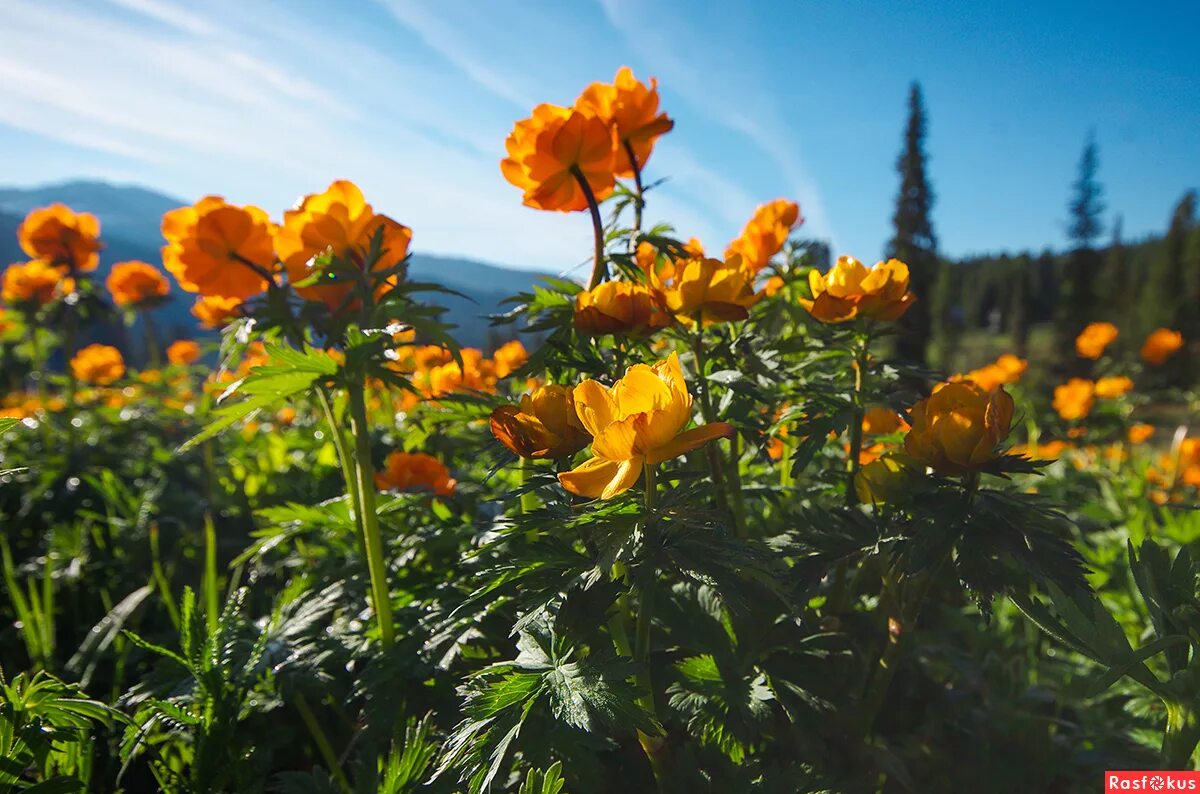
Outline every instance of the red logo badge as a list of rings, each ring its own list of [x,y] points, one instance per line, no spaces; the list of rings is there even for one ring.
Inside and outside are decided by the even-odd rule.
[[[1200,794],[1200,772],[1194,771],[1105,771],[1104,776],[1105,785],[1104,794],[1118,794],[1122,792],[1196,792]]]

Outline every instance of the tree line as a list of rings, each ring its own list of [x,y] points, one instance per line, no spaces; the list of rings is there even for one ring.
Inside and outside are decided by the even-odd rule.
[[[1088,322],[1103,320],[1115,323],[1126,335],[1139,338],[1159,326],[1180,330],[1188,340],[1200,338],[1200,232],[1196,190],[1187,190],[1176,204],[1162,234],[1132,241],[1124,240],[1119,213],[1106,223],[1106,207],[1100,175],[1100,151],[1094,135],[1088,135],[1079,161],[1077,177],[1067,193],[1067,247],[1063,250],[996,254],[954,260],[940,255],[932,218],[935,197],[927,167],[926,140],[928,121],[920,85],[915,82],[910,89],[903,145],[896,165],[900,180],[893,220],[893,235],[884,254],[909,264],[913,291],[928,298],[904,316],[896,353],[921,364],[951,361],[957,344],[967,332],[983,330],[1007,336],[1012,352],[1025,356],[1033,326],[1044,325],[1053,330],[1056,350],[1064,351],[1062,365],[1068,371],[1074,364],[1073,339]]]

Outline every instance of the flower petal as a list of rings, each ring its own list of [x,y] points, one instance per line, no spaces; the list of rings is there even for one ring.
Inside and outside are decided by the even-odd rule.
[[[668,443],[648,452],[646,462],[652,464],[656,464],[684,454],[714,439],[724,437],[732,437],[737,433],[731,424],[724,422],[716,422],[693,428],[678,435]]]

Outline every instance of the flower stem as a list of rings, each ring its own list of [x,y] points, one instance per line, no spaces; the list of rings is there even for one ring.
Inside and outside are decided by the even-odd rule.
[[[650,659],[651,638],[654,604],[656,596],[657,572],[651,564],[638,589],[638,609],[633,654],[637,669],[637,683],[641,693],[638,702],[657,719]],[[659,791],[664,791],[667,777],[666,760],[666,737],[661,735],[653,736],[638,730],[639,742],[650,764]],[[644,470],[643,532],[649,534],[654,526],[654,514],[656,503],[656,465],[645,465]]]
[[[732,491],[724,470],[720,456],[715,444],[706,444],[704,449],[714,483],[719,508],[731,516],[737,537],[742,538],[748,537],[744,519],[740,511],[733,506],[740,503],[740,487],[736,492]],[[692,350],[697,373],[697,387],[700,393],[701,411],[706,424],[716,421],[715,408],[712,402],[709,383],[705,376],[706,366],[701,318],[697,316],[696,321],[696,333],[692,339]]]
[[[636,193],[634,204],[634,222],[632,232],[630,236],[630,253],[634,251],[641,228],[644,205],[644,189],[639,165],[636,154],[630,142],[625,139],[623,146],[632,169],[635,183]]]
[[[854,388],[852,396],[852,412],[850,430],[850,447],[847,465],[848,477],[845,497],[847,508],[857,505],[857,494],[854,481],[860,466],[860,460],[863,442],[863,434],[862,425],[865,412],[864,393],[866,376],[867,356],[869,348],[869,334],[864,334],[858,338],[855,349],[855,356],[853,364],[854,374]]]
[[[338,759],[327,736],[321,726],[306,698],[298,692],[295,703],[296,707],[326,765],[337,783],[341,791],[348,794],[353,790],[342,769]]]
[[[369,440],[369,428],[366,412],[364,386],[356,381],[348,387],[349,404],[351,415],[351,430],[355,440],[356,477],[358,510],[368,565],[373,605],[376,611],[382,641],[386,650],[394,644],[395,635],[383,548],[376,510],[374,473]]]
[[[527,515],[536,509],[536,498],[532,491],[523,490],[520,496],[519,505],[522,514]],[[532,471],[532,467],[529,459],[524,457],[520,457],[518,465],[520,487],[525,488],[527,485]]]
[[[344,434],[337,421],[331,394],[326,386],[318,385],[316,393],[328,426],[342,472],[349,500],[349,511],[355,526],[357,540],[365,559],[367,553],[360,516],[357,477],[354,459],[351,454]]]
[[[1187,770],[1192,768],[1191,759],[1200,740],[1200,715],[1185,702],[1166,702],[1167,720],[1161,748],[1161,768],[1172,770]]]
[[[151,367],[156,369],[162,366],[162,360],[161,353],[157,336],[157,329],[150,310],[146,310],[142,312],[142,318],[144,322],[144,332],[146,337],[147,355],[148,362]]]
[[[582,172],[577,165],[572,165],[571,171],[581,188],[587,202],[591,217],[593,227],[594,243],[594,251],[593,268],[587,289],[593,289],[607,278],[607,268],[604,255],[604,231],[598,203],[590,185]]]

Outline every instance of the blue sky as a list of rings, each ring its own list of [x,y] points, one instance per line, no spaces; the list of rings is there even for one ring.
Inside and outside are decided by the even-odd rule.
[[[498,172],[504,139],[514,122],[541,101],[569,104],[585,85],[629,64],[639,77],[658,76],[664,107],[678,122],[649,161],[649,179],[670,178],[651,198],[649,216],[721,250],[757,204],[783,195],[800,201],[808,234],[832,239],[837,252],[875,260],[888,237],[908,83],[922,81],[930,116],[930,174],[936,191],[935,228],[947,254],[1062,245],[1067,194],[1087,131],[1096,130],[1109,214],[1122,213],[1127,238],[1160,231],[1183,190],[1200,185],[1200,61],[1195,48],[1199,3],[910,2],[793,1],[729,3],[694,0],[341,0],[0,0],[0,183],[30,185],[79,176],[137,183],[191,200],[210,192],[261,205],[277,217],[300,196],[341,177],[356,180],[376,207],[414,228],[415,249],[562,272],[588,257],[590,233],[586,218],[528,210]]]

